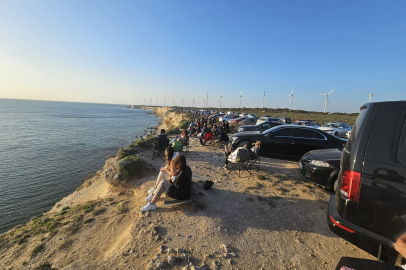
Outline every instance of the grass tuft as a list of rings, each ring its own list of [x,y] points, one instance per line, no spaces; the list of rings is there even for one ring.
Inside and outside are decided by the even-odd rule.
[[[107,210],[104,208],[100,208],[102,209],[98,209],[94,210],[92,214],[95,216],[102,214]]]
[[[45,243],[40,243],[40,244],[36,246],[33,250],[31,254],[31,257],[35,257],[37,254],[45,249]]]
[[[73,240],[67,239],[59,246],[59,250],[61,250],[59,251],[66,250],[73,244]]]
[[[265,176],[261,175],[257,175],[257,179],[260,180],[265,180],[266,179]]]
[[[44,262],[42,263],[38,266],[33,269],[35,270],[57,270],[56,268],[52,268],[52,265],[48,262]]]

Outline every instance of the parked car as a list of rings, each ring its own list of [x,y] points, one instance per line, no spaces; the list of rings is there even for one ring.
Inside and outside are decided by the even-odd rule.
[[[255,125],[246,125],[238,127],[237,131],[239,132],[250,131],[264,131],[271,128],[276,126],[283,125],[283,123],[279,122],[265,122]]]
[[[251,118],[256,118],[258,117],[254,114],[248,114],[248,117]]]
[[[306,122],[313,122],[317,125],[320,126],[318,123],[312,120],[308,119],[297,119],[297,121],[296,119],[294,123],[299,121]]]
[[[351,131],[352,127],[349,125],[343,122],[330,122],[325,124],[321,127],[318,128],[328,133],[332,134],[338,137],[346,137],[347,132],[350,131]]]
[[[339,173],[335,195],[331,196],[328,206],[327,218],[328,226],[332,232],[350,242],[356,246],[388,263],[394,263],[401,258],[394,248],[394,244],[397,238],[406,233],[406,101],[399,101],[395,102],[386,102],[368,103],[362,106],[343,153],[340,165],[341,169]]]
[[[259,124],[263,122],[272,122],[270,121],[276,122],[280,122],[282,121],[278,118],[270,117],[262,117],[258,119],[256,124]]]
[[[291,124],[292,122],[292,120],[288,117],[280,117],[279,119],[283,122],[287,124]]]
[[[233,147],[243,146],[245,143],[249,142],[253,143],[257,141],[261,141],[261,153],[266,154],[271,154],[284,156],[301,157],[310,150],[337,148],[343,148],[346,142],[346,141],[320,130],[308,127],[287,125],[281,125],[269,129],[263,132],[259,131],[251,131],[238,133],[231,135],[231,142],[233,143]]]
[[[238,117],[232,120],[231,119],[231,123],[232,123],[236,124],[245,119],[247,118],[243,116],[242,117]]]
[[[292,125],[301,126],[305,126],[317,128],[320,127],[316,122],[306,121],[297,121],[293,123],[292,124]]]
[[[246,118],[242,120],[241,120],[239,124],[244,125],[251,125],[251,126],[256,124],[257,119],[255,118],[247,117],[249,118]]]
[[[299,162],[300,167],[300,171],[302,175],[313,182],[328,188],[333,189],[338,176],[340,168],[340,162],[342,153],[342,149],[324,149],[318,150],[311,151],[302,156]]]

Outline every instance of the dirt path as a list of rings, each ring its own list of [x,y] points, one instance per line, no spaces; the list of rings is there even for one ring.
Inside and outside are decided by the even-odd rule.
[[[87,269],[333,269],[342,256],[374,258],[331,233],[328,228],[326,213],[330,193],[305,180],[299,172],[297,162],[266,157],[261,158],[260,170],[245,174],[240,178],[221,168],[224,163],[222,147],[202,146],[192,146],[187,161],[193,172],[193,202],[170,208],[162,208],[163,202],[157,202],[158,209],[151,212],[140,212],[141,207],[145,204],[146,191],[153,186],[156,175],[132,181],[125,187],[111,187],[103,176],[108,167],[114,165],[114,157],[108,160],[105,167],[101,170],[78,191],[65,198],[42,218],[29,224],[48,223],[47,219],[57,222],[57,231],[32,233],[24,240],[28,227],[23,226],[13,229],[0,242],[0,264],[2,269],[32,269],[42,263],[49,262],[54,268],[70,270]],[[138,154],[158,169],[165,164],[159,159],[151,160],[152,149]],[[201,187],[204,180],[211,180],[216,183],[207,192]],[[4,248],[4,239],[11,243]]]

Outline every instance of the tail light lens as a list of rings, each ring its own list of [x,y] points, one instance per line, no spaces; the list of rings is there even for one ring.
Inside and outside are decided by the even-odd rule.
[[[355,202],[359,202],[359,198],[360,184],[361,174],[357,172],[349,170],[345,170],[342,176],[341,187],[341,194],[342,194],[349,199]]]

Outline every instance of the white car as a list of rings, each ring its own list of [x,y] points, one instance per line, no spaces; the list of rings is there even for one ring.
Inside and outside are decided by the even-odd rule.
[[[352,127],[349,125],[343,122],[332,122],[324,124],[322,127],[320,127],[318,128],[337,137],[343,137],[347,138],[347,133],[352,130]]]

